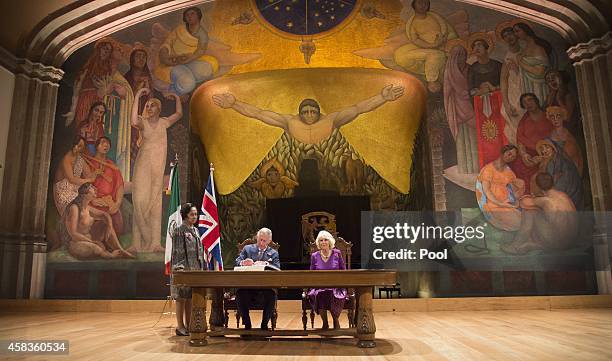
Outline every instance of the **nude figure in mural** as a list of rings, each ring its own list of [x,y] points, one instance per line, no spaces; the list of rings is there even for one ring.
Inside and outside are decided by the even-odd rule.
[[[576,210],[572,201],[568,195],[561,191],[554,189],[553,175],[545,173],[539,173],[536,178],[537,186],[542,190],[538,196],[526,196],[520,200],[520,205],[523,210],[521,224],[513,242],[502,245],[501,250],[510,254],[525,254],[533,250],[561,250],[570,248],[577,241],[578,223],[578,218]]]
[[[498,38],[507,44],[507,49],[501,70],[500,86],[503,98],[503,112],[507,121],[504,128],[504,132],[509,142],[513,144],[516,143],[516,133],[518,124],[524,113],[524,111],[520,105],[520,97],[524,92],[523,81],[519,66],[521,48],[519,39],[513,29],[511,21],[506,21],[498,25]]]
[[[303,143],[310,144],[317,144],[326,139],[332,134],[333,130],[349,123],[360,115],[374,110],[387,102],[399,99],[404,94],[404,86],[387,85],[375,96],[343,109],[326,115],[321,113],[319,103],[312,99],[304,99],[299,106],[299,113],[295,115],[291,114],[281,114],[268,110],[264,110],[238,100],[232,93],[219,94],[213,95],[213,102],[220,107],[225,109],[230,108],[247,117],[257,119],[267,124],[282,128],[290,135]]]
[[[163,179],[167,152],[167,137],[166,130],[182,117],[182,107],[180,99],[176,94],[170,94],[167,98],[174,98],[176,103],[176,112],[168,117],[159,117],[161,109],[161,104],[159,100],[154,98],[148,100],[145,104],[142,115],[138,114],[140,98],[149,94],[150,90],[142,87],[136,94],[132,110],[132,126],[139,128],[143,140],[135,162],[134,170],[132,195],[134,211],[133,243],[128,251],[165,252],[160,243],[161,239],[162,205]]]
[[[103,259],[124,258],[135,258],[132,254],[124,250],[121,245],[115,232],[110,214],[92,207],[91,203],[97,196],[96,188],[90,183],[85,183],[79,187],[77,197],[67,206],[60,229],[60,233],[63,241],[70,255],[81,260],[101,258]]]

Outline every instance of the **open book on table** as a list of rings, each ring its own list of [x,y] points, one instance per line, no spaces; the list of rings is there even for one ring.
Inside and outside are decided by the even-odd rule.
[[[269,264],[265,265],[260,265],[242,266],[238,266],[234,267],[233,271],[262,271],[269,270],[280,271],[280,269],[273,265]]]

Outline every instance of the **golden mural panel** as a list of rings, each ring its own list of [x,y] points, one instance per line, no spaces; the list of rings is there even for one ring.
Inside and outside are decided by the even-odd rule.
[[[288,39],[269,30],[261,23],[262,19],[255,17],[247,24],[241,24],[231,25],[244,14],[253,11],[249,0],[218,1],[211,13],[211,18],[213,22],[211,37],[218,39],[227,44],[231,45],[233,51],[240,53],[261,53],[262,57],[251,63],[238,66],[232,69],[231,74],[236,74],[266,70],[313,67],[345,67],[384,68],[378,60],[364,58],[351,53],[358,49],[378,46],[387,38],[388,34],[402,24],[399,14],[401,9],[400,1],[384,1],[376,2],[376,9],[385,15],[385,19],[367,19],[359,13],[354,17],[347,19],[348,23],[338,31],[322,38],[315,39],[316,51],[312,57],[309,64],[305,64],[304,55],[300,50],[300,41]]]
[[[191,118],[192,128],[199,136],[204,146],[208,159],[215,164],[217,188],[220,194],[228,194],[237,189],[257,167],[283,133],[282,129],[242,115],[231,109],[224,109],[213,101],[213,95],[232,94],[231,99],[241,103],[254,106],[251,114],[265,110],[274,111],[268,115],[287,117],[297,115],[300,102],[307,98],[315,99],[320,104],[322,122],[325,115],[342,110],[381,94],[386,86],[403,87],[403,94],[396,101],[387,101],[372,111],[357,116],[355,120],[341,127],[340,131],[359,156],[396,190],[402,193],[409,192],[413,142],[425,109],[425,91],[420,81],[404,73],[388,70],[355,68],[349,69],[320,68],[280,70],[234,75],[207,82],[194,93],[191,104]],[[290,133],[294,130],[289,126],[288,131],[296,143],[301,135]]]

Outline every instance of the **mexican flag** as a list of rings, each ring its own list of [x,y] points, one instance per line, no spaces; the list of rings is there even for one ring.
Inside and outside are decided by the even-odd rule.
[[[165,275],[170,275],[172,248],[172,235],[176,227],[180,226],[182,222],[180,211],[181,206],[180,201],[179,179],[178,172],[178,166],[175,162],[171,169],[169,183],[165,193],[170,195],[170,200],[168,208],[168,219],[166,236],[165,255]]]

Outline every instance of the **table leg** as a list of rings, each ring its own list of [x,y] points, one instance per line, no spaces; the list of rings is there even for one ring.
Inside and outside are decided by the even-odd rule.
[[[375,325],[372,307],[372,287],[358,287],[357,290],[358,309],[357,307],[357,320],[356,324],[357,330],[358,346],[362,348],[367,348],[376,347],[375,336],[376,327]]]
[[[216,288],[212,290],[212,299],[210,321],[210,329],[212,330],[224,328],[224,319],[225,319],[223,311],[223,289]]]
[[[207,336],[206,334],[207,330],[206,313],[207,309],[206,300],[206,288],[199,288],[192,288],[192,311],[190,323],[190,340],[189,342],[191,346],[203,346],[207,345]]]

